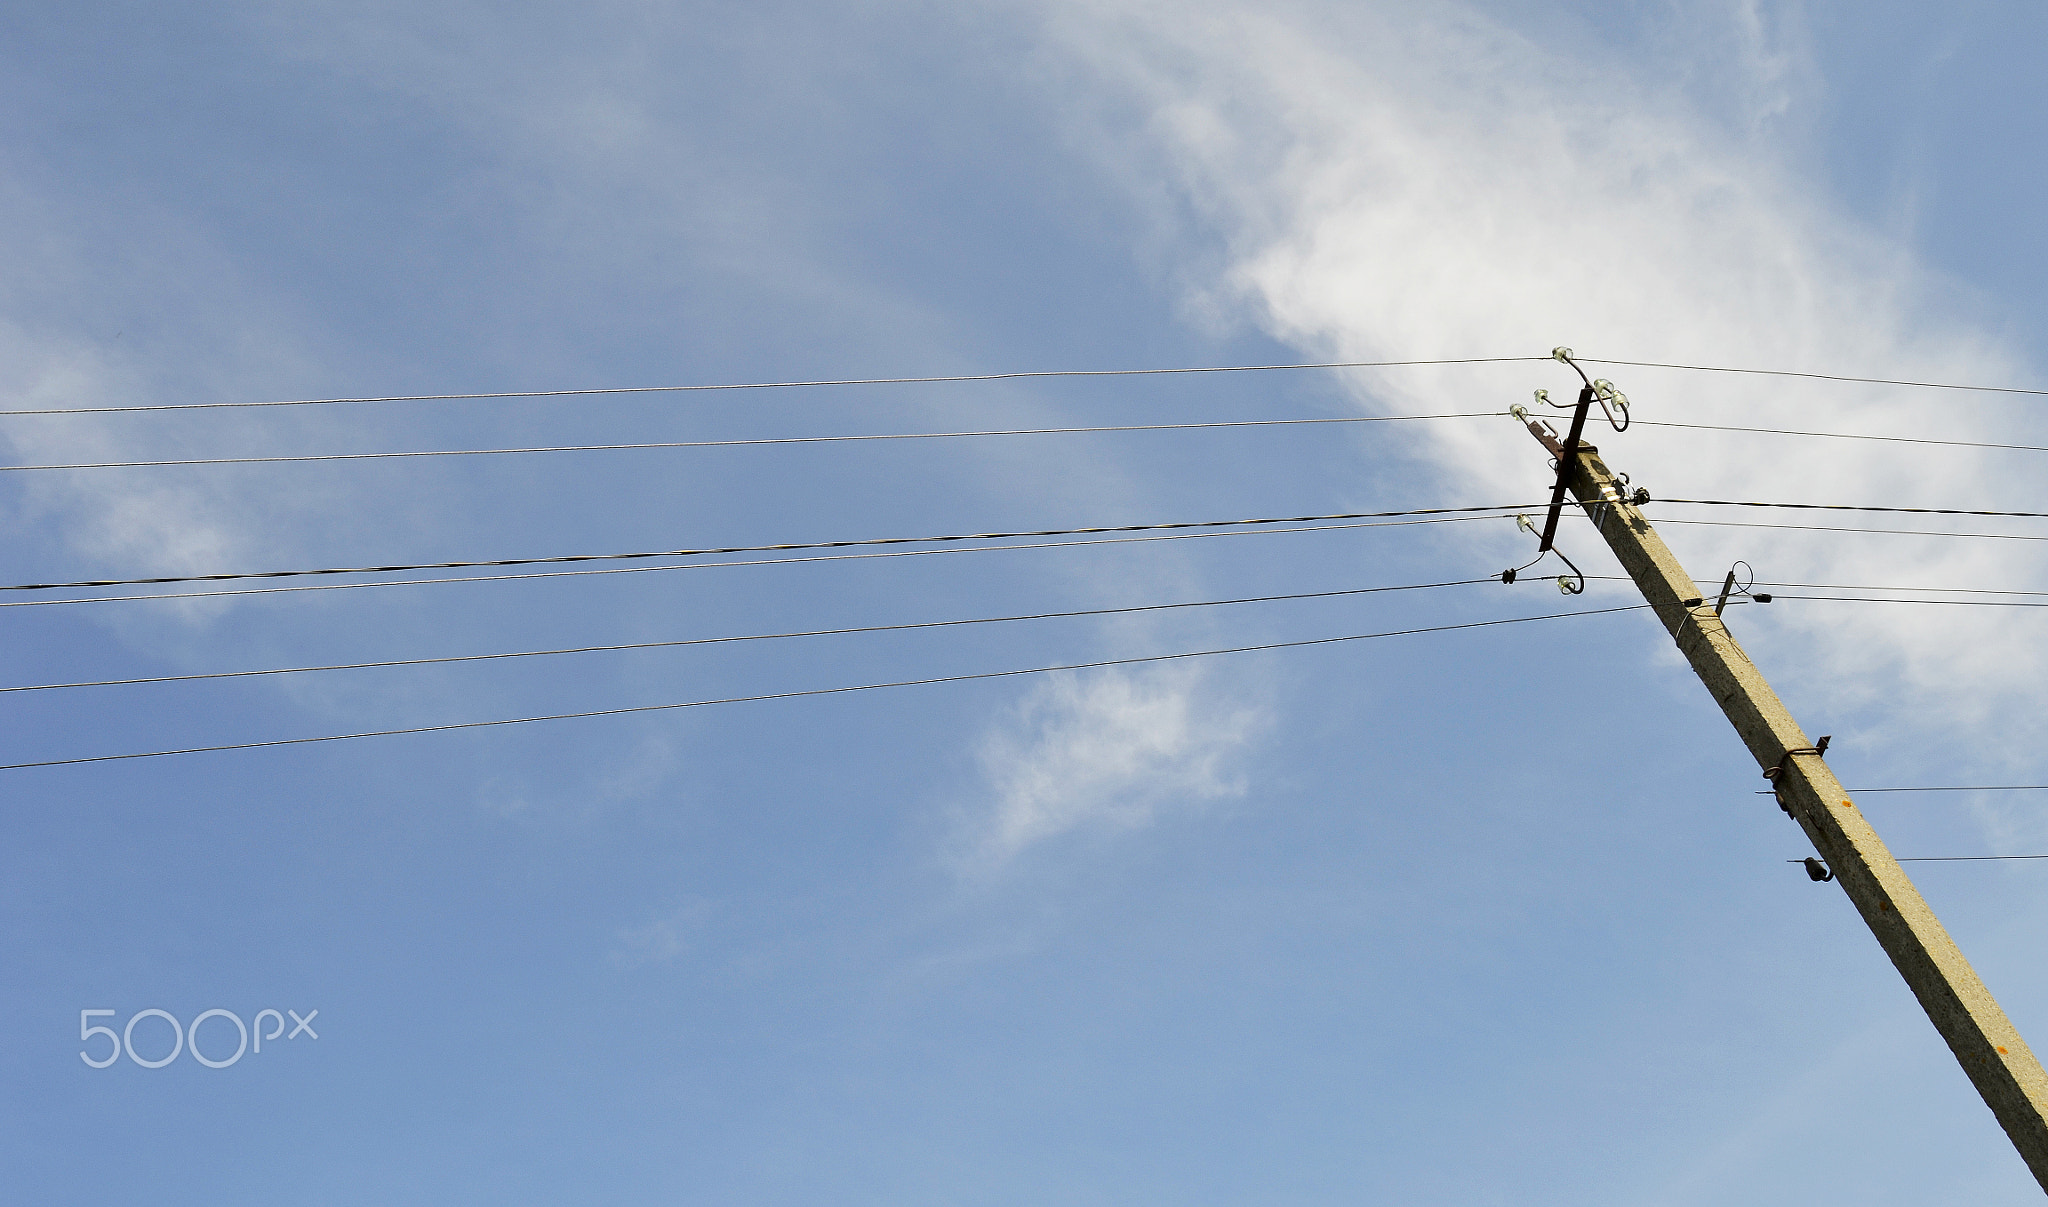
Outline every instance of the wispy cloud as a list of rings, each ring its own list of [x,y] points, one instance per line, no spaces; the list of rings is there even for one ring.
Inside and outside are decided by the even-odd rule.
[[[1309,355],[1364,359],[1536,354],[1567,342],[1586,355],[1827,370],[1921,379],[2001,382],[2028,377],[2020,358],[1969,316],[1970,298],[1916,264],[1912,250],[1849,218],[1763,122],[1808,88],[1796,30],[1751,5],[1688,7],[1729,27],[1704,49],[1746,80],[1718,110],[1610,45],[1532,36],[1465,4],[1131,3],[1050,6],[1051,26],[1099,85],[1084,109],[1108,160],[1137,165],[1223,246],[1221,267],[1197,288]],[[1780,639],[1756,632],[1778,666],[1826,688],[1801,694],[1834,709],[1875,705],[1870,727],[1945,728],[1954,737],[1995,716],[2003,744],[2016,740],[2043,668],[2035,619],[1976,610],[1791,605],[1771,618]],[[1661,495],[1997,508],[2028,506],[2034,471],[2011,455],[1643,428],[1601,441],[1612,463]],[[1998,439],[2015,412],[1988,399],[1612,367],[1643,419]],[[2021,587],[2039,584],[2041,559],[2025,544],[1674,527],[1670,537],[1696,574],[1715,575],[1742,557],[1768,578],[1821,582]],[[1432,431],[1407,448],[1434,468],[1414,486],[1468,501],[1541,486],[1542,454],[1505,420]],[[1357,398],[1368,411],[1506,406],[1542,385],[1568,397],[1563,374],[1532,366],[1511,374],[1450,370],[1359,378]],[[1799,521],[1799,516],[1714,515],[1714,519]],[[1100,113],[1142,113],[1119,129]]]
[[[1111,670],[1061,675],[1041,684],[983,738],[979,758],[992,794],[988,808],[965,823],[963,846],[967,864],[977,869],[997,866],[1030,846],[1074,832],[1112,832],[1143,827],[1165,812],[1241,794],[1246,784],[1233,763],[1267,721],[1263,707],[1229,699],[1195,667],[1175,666],[1142,671]]]

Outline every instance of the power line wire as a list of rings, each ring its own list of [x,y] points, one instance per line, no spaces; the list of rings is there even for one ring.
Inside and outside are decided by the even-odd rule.
[[[1854,505],[1660,498],[1657,503],[1733,507],[1948,515],[1960,515],[2011,518],[2048,518],[2048,512],[2007,511],[1866,505]]]
[[[1042,542],[1012,545],[967,546],[872,553],[704,562],[602,569],[315,584],[298,586],[159,593],[63,599],[0,601],[0,609],[157,600],[203,599],[445,584],[517,581],[764,566],[1068,548],[1415,526],[1509,518],[1505,515],[1457,515],[1424,519],[1169,534],[1156,536]]]
[[[1902,598],[1863,596],[1797,595],[1773,594],[1772,601],[1787,600],[1906,604],[1916,604],[1938,606],[2004,607],[2009,608],[2048,608],[2048,602],[2038,602],[2019,600],[1971,600]]]
[[[1181,522],[984,533],[865,539],[601,554],[569,555],[370,566],[73,581],[69,582],[0,585],[0,591],[20,591],[378,573],[705,556],[725,554],[987,540],[1200,528],[1246,527],[1323,521],[1509,511],[1537,506],[1526,505],[1435,508],[1194,522]]]
[[[371,738],[489,728],[554,721],[657,712],[718,705],[834,695],[865,691],[1014,677],[1024,675],[1183,660],[1193,658],[1328,645],[1390,637],[1473,629],[1647,609],[1647,603],[1614,607],[1341,636],[1067,664],[721,698],[349,733],[47,760],[0,765],[4,771],[326,743]]]
[[[1341,597],[1432,589],[1499,581],[1492,577],[1431,583],[1063,611],[976,618],[847,627],[799,631],[435,657],[103,680],[9,686],[0,687],[0,693],[34,692],[81,688],[174,683],[364,669],[406,667],[595,653],[767,641],[810,637],[922,630],[1062,618],[1074,618]]]
[[[349,405],[395,402],[484,400],[864,386],[986,382],[1048,378],[1105,378],[1311,370],[1547,362],[1551,356],[1515,356],[1347,362],[1315,362],[1220,366],[1188,366],[1145,369],[1009,371],[1000,373],[652,386],[339,397],[282,400],[0,410],[0,417],[130,413],[240,408]],[[1801,378],[1839,382],[2020,395],[2048,395],[2048,390],[1892,379],[1794,371],[1578,357],[1581,363]]]
[[[1772,603],[1785,600],[1915,604],[1950,606],[1972,606],[2038,608],[2048,607],[2048,603],[2023,600],[1933,599],[1909,597],[1890,597],[1870,595],[1841,596],[1831,595],[1790,595],[1781,592],[1772,594],[1766,599],[1731,598],[1727,604]],[[1848,587],[1839,589],[1865,591],[1894,590],[1944,590],[1959,593],[2031,595],[2048,595],[2048,592],[2004,591],[1965,589]],[[1591,575],[1586,577],[1592,581],[1632,581],[1623,576]],[[1752,580],[1747,587],[1775,587],[1785,585]],[[1695,580],[1703,585],[1718,585],[1714,580]]]
[[[1323,521],[1529,510],[1541,504],[1517,504],[1245,519],[888,538],[594,554],[249,572],[240,572],[0,585],[0,591],[26,591],[356,574],[367,574],[680,557],[921,543],[1014,539],[1048,536],[1290,524]],[[1666,499],[1673,504],[1989,516],[2048,518],[2048,513],[1680,499]],[[1900,534],[1998,538],[2003,534],[1916,533],[1905,530],[1835,529],[1813,526],[1670,520],[1664,522],[1835,531],[1892,532]],[[2041,537],[2013,537],[2005,539],[2048,539]]]
[[[1802,589],[1863,591],[1906,591],[1931,593],[2048,596],[2048,591],[2011,589],[1932,587],[1888,585],[1826,584],[1777,581],[1753,580],[1750,586]],[[1587,575],[1591,581],[1634,581],[1623,575]],[[1699,584],[1718,586],[1722,579],[1694,579]]]
[[[1800,589],[1873,591],[1907,591],[1933,593],[2015,595],[2025,596],[2048,596],[2048,591],[2009,589],[1867,585],[1822,584],[1787,582],[1768,582],[1758,581],[1751,585]]]
[[[1737,527],[1801,531],[1920,536],[1966,539],[1999,539],[2025,541],[2037,541],[2048,540],[2045,535],[1950,532],[1945,531],[1880,529],[1834,526],[1731,521],[1691,520],[1672,518],[1660,518],[1657,523],[1694,526]]]
[[[2020,451],[2048,451],[2048,446],[2036,446],[1991,442],[1948,440],[1929,438],[1781,429],[1727,425],[1700,424],[1647,420],[1636,420],[1639,425],[1681,429],[1746,433],[1943,446]]]
[[[1975,786],[1926,786],[1845,788],[1851,795],[1863,795],[1883,793],[1915,793],[2048,790],[2048,785],[1979,785]],[[1776,794],[1769,790],[1761,790],[1755,794],[1768,796]]]
[[[1930,857],[1895,857],[1894,862],[1942,861],[1993,861],[2016,860],[2037,860],[2048,859],[2048,854],[2042,855],[1993,855]],[[1804,859],[1794,859],[1785,861],[1794,864],[1805,863]]]
[[[1502,416],[1507,412],[1470,412],[1427,415],[1369,416],[1018,429],[651,442],[580,445],[396,451],[354,453],[170,459],[0,466],[0,473],[65,470],[214,466],[572,453],[605,451],[694,449],[1066,434],[1166,431],[1372,423]]]
[[[1775,593],[1766,598],[1730,598],[1725,606],[1772,604],[1779,601],[1876,603],[1883,604],[1920,604],[1944,606],[2035,608],[2048,608],[2048,602],[1903,598],[1868,596],[1795,595]]]
[[[399,402],[482,400],[862,386],[984,382],[1052,378],[1106,378],[1358,368],[1376,368],[1549,361],[1549,356],[1510,357],[1178,367],[1144,369],[1016,371],[986,374],[654,386],[348,397],[262,401],[169,404],[102,407],[0,410],[0,416],[100,414],[240,408],[344,405]]]
[[[1826,374],[1808,372],[1620,360],[1573,356],[1582,363],[1662,368],[1705,372],[1792,377],[1838,382],[2023,395],[2048,395],[2048,390],[2030,388],[1985,386]]]
[[[2014,860],[2033,860],[2048,859],[2048,855],[1981,855],[1979,856],[1917,857],[1904,857],[1895,859],[1896,862],[1921,861],[1991,861]]]

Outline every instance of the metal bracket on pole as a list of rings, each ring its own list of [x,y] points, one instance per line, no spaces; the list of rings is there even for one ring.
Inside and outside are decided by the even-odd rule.
[[[1540,538],[1539,553],[1551,550],[1556,531],[1574,470],[1577,454],[1582,450],[1581,437],[1594,395],[1592,387],[1588,385],[1581,390],[1573,415],[1567,436],[1558,450],[1558,473],[1547,515]]]
[[[1724,610],[1731,592],[1734,588],[1736,580],[1736,572],[1732,567],[1728,572],[1714,608],[1714,615],[1719,618]]]

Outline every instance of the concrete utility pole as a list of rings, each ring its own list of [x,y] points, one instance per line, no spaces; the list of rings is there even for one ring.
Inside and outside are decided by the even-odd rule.
[[[1577,441],[1594,388],[1583,392],[1570,436],[1562,443],[1542,425],[1529,421],[1529,429],[1559,460],[1559,483],[1576,497],[1769,778],[1782,807],[1797,821],[1909,986],[2038,1181],[2048,1190],[2048,1077],[2047,1073],[1797,723],[1719,617],[1728,590],[1708,601],[1591,446]]]

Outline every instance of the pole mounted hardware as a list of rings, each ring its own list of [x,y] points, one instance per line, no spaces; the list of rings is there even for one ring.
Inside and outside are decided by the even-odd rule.
[[[1552,358],[1572,368],[1584,383],[1574,404],[1567,434],[1561,440],[1548,420],[1530,419],[1528,408],[1517,405],[1509,410],[1554,457],[1558,475],[1540,534],[1537,558],[1526,565],[1502,572],[1501,582],[1512,585],[1520,572],[1541,561],[1545,555],[1555,554],[1572,573],[1556,578],[1561,593],[1582,595],[1587,585],[1583,572],[1555,546],[1555,536],[1570,487],[1572,467],[1578,454],[1597,452],[1597,448],[1581,439],[1593,402],[1599,402],[1608,421],[1618,433],[1628,427],[1627,400],[1609,381],[1591,379],[1573,359],[1571,348],[1561,346],[1553,349]],[[1535,390],[1534,401],[1552,407],[1563,407],[1550,399],[1547,389]],[[1648,491],[1639,488],[1632,493],[1647,503]],[[1524,530],[1535,531],[1524,517],[1517,517]],[[1631,497],[1615,491],[1612,502]],[[1601,508],[1610,500],[1604,499],[1594,505]]]

